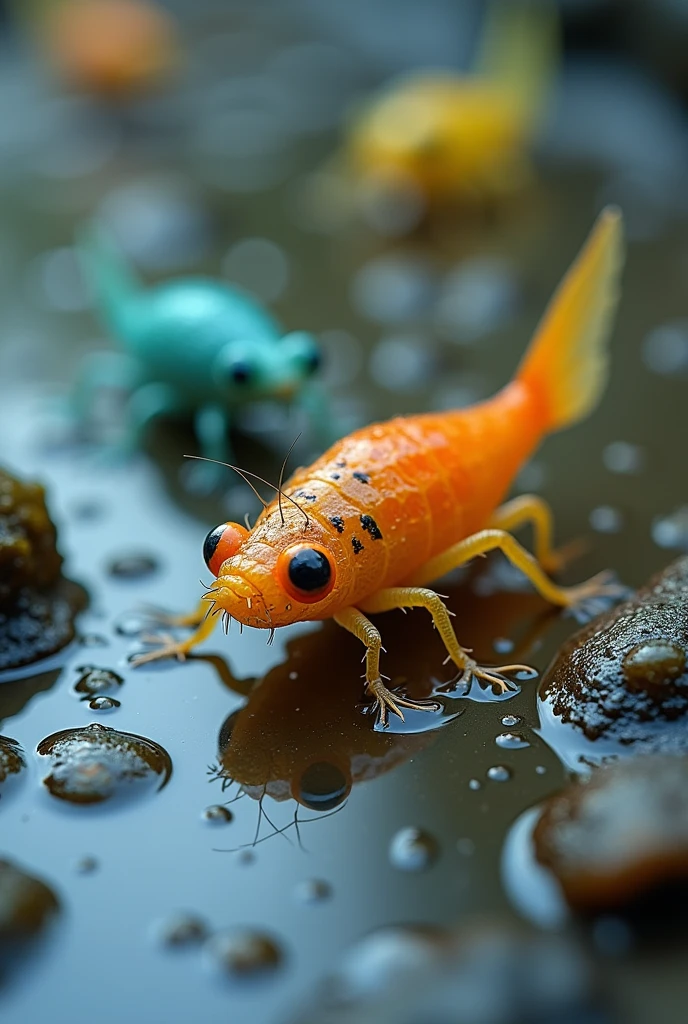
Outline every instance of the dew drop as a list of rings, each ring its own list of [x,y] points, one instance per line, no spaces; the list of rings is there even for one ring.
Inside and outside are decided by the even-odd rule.
[[[156,923],[153,928],[153,935],[158,944],[168,948],[180,949],[197,946],[207,938],[209,930],[204,920],[191,913],[180,912]]]
[[[98,869],[100,865],[96,857],[89,855],[85,855],[76,862],[74,869],[79,875],[87,875],[95,873]]]
[[[79,637],[79,642],[81,646],[88,648],[100,648],[108,646],[109,642],[107,638],[99,634],[93,633],[85,634]]]
[[[482,783],[477,779],[474,778],[470,779],[468,784],[469,788],[473,791],[479,791],[482,787]]]
[[[510,769],[508,767],[501,765],[497,765],[490,767],[487,771],[487,776],[491,781],[504,782],[510,780],[512,774]]]
[[[111,729],[98,723],[94,723],[84,728],[68,729],[51,735],[39,743],[36,753],[49,759],[50,771],[43,779],[43,783],[52,796],[79,805],[95,804],[118,797],[125,798],[146,791],[161,789],[169,779],[172,769],[170,757],[164,749],[156,743],[144,737]]]
[[[151,556],[137,553],[120,556],[110,560],[107,566],[107,572],[112,576],[119,579],[134,580],[144,578],[156,572],[159,567],[157,560]]]
[[[503,749],[515,750],[529,747],[530,744],[521,733],[506,732],[498,735],[495,739],[496,744]]]
[[[494,639],[493,646],[494,651],[499,654],[507,654],[514,650],[514,643],[511,639],[504,637],[499,637]]]
[[[275,940],[265,933],[249,930],[239,930],[231,932],[218,933],[207,940],[204,945],[204,956],[209,967],[215,971],[234,978],[254,979],[271,974],[281,965],[283,958],[282,950]]]
[[[502,717],[501,722],[502,725],[507,728],[512,728],[522,723],[522,719],[520,716],[512,714],[507,714]]]
[[[202,813],[202,818],[207,822],[214,825],[221,825],[230,823],[233,819],[233,815],[230,809],[223,805],[217,804],[206,807]]]
[[[618,441],[608,444],[603,451],[603,463],[610,472],[625,475],[634,475],[639,473],[643,470],[645,462],[645,452],[641,447],[624,441]]]
[[[439,847],[435,838],[425,831],[415,827],[407,827],[398,831],[391,840],[389,851],[390,860],[393,866],[403,871],[421,871],[426,870],[436,861],[439,854]]]
[[[115,692],[124,682],[123,677],[109,669],[90,666],[80,666],[75,670],[81,674],[74,687],[74,692],[92,697],[103,694]]]
[[[538,765],[535,769],[536,774],[541,775],[543,775],[547,773],[547,769],[546,767],[542,765]]]
[[[88,705],[91,710],[98,712],[106,712],[114,710],[121,707],[121,702],[114,697],[106,696],[98,696],[91,699]]]
[[[592,528],[599,533],[611,534],[620,532],[623,526],[623,516],[619,510],[610,506],[598,506],[590,512],[589,521]]]
[[[327,881],[320,879],[308,879],[298,883],[295,888],[295,894],[298,901],[307,904],[313,904],[325,902],[332,897],[332,887]]]

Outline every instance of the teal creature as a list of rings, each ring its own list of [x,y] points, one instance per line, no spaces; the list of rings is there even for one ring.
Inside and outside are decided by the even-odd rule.
[[[321,443],[330,443],[327,408],[323,393],[312,379],[321,364],[320,350],[314,338],[306,332],[283,333],[278,323],[260,304],[241,291],[209,278],[181,278],[146,289],[139,281],[121,253],[100,230],[91,229],[80,238],[78,246],[82,267],[102,321],[121,347],[121,351],[93,352],[86,358],[72,399],[73,411],[80,422],[89,419],[97,393],[104,388],[120,388],[128,392],[127,425],[121,449],[128,452],[138,448],[148,425],[158,416],[183,414],[192,417],[201,453],[208,460],[231,461],[230,427],[237,411],[248,402],[269,399],[304,408]],[[206,463],[206,480],[213,469]]]

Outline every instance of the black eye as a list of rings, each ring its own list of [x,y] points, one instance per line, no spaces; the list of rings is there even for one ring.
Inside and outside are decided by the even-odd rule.
[[[338,767],[326,762],[319,762],[307,767],[298,783],[298,792],[294,794],[301,803],[311,809],[321,811],[332,810],[341,804],[346,798],[350,790],[350,784]]]
[[[310,375],[315,373],[322,366],[322,354],[316,349],[306,355],[303,363],[305,372]]]
[[[252,367],[246,362],[236,362],[231,367],[229,371],[229,375],[233,382],[240,385],[248,383],[253,375]]]
[[[293,555],[289,563],[288,572],[289,580],[296,589],[305,593],[310,593],[321,590],[329,583],[332,570],[327,557],[320,551],[309,548],[303,548]]]

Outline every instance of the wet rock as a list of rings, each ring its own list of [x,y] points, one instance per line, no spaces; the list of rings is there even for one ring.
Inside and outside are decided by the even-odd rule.
[[[618,908],[671,881],[688,882],[688,757],[655,755],[635,758],[596,770],[588,781],[574,783],[547,803],[534,832],[537,859],[555,874],[570,905],[583,911],[598,911]]]
[[[34,937],[40,933],[49,919],[58,909],[58,901],[54,893],[45,883],[25,872],[10,861],[0,858],[0,955],[19,941]]]
[[[562,936],[540,935],[494,923],[477,923],[452,931],[423,926],[387,927],[368,935],[344,955],[338,973],[327,980],[315,1005],[298,1017],[299,1024],[417,1024],[421,1021],[443,1024],[520,1024],[524,1021],[552,1024],[565,1020],[593,1021],[605,1024],[608,1019],[599,1006],[591,967],[579,949]]]
[[[44,739],[37,747],[39,755],[50,757],[50,771],[42,781],[52,796],[77,804],[95,804],[118,797],[130,797],[142,792],[161,789],[169,779],[172,769],[170,757],[162,747],[150,740],[134,734],[121,732],[96,723],[86,727],[61,731]]]
[[[8,737],[0,735],[0,796],[1,798],[6,783],[19,774],[25,769],[26,763],[23,750],[19,744],[14,740]]]
[[[73,618],[76,612],[84,603],[84,593],[61,577],[62,559],[56,548],[56,531],[46,508],[44,490],[39,484],[21,482],[0,468],[0,671],[27,665],[56,652],[74,638]]]
[[[75,692],[89,698],[105,694],[111,694],[117,691],[124,681],[120,675],[109,669],[92,666],[81,666],[75,670],[81,674],[74,687]]]
[[[247,929],[224,933],[219,933],[211,937],[205,944],[204,951],[209,967],[232,978],[257,979],[274,972],[282,964],[283,956],[281,948],[271,937],[260,932]]]
[[[671,564],[628,600],[593,621],[566,641],[543,679],[540,691],[556,719],[578,726],[590,741],[605,737],[622,745],[639,744],[650,750],[688,750],[688,728],[684,719],[688,705],[688,556]]]

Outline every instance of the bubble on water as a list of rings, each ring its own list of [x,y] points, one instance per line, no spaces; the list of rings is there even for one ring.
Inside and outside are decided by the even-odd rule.
[[[112,670],[93,666],[80,666],[75,670],[81,674],[74,687],[74,693],[83,694],[90,697],[116,692],[123,683],[123,677]]]
[[[180,949],[194,947],[206,940],[209,933],[209,929],[205,921],[197,915],[187,912],[179,912],[155,923],[152,929],[153,938],[159,944],[167,948]]]
[[[684,505],[667,516],[661,516],[654,519],[651,528],[652,538],[657,545],[663,548],[688,551],[688,505]]]
[[[652,371],[658,374],[665,375],[684,374],[688,373],[688,321],[676,321],[658,327],[651,331],[644,340],[642,348],[643,359],[647,367]]]
[[[504,260],[489,258],[476,258],[460,264],[447,274],[442,286],[435,311],[435,321],[439,331],[448,339],[459,344],[472,344],[483,336],[501,327],[513,317],[518,304],[518,287],[513,268]]]
[[[425,258],[408,255],[387,255],[378,257],[365,264],[355,275],[352,282],[352,301],[357,310],[368,319],[383,323],[396,323],[419,318],[426,310],[431,302],[435,286],[435,280],[431,264]]]
[[[26,767],[26,761],[24,752],[20,744],[15,740],[9,737],[0,735],[0,791],[5,791],[7,785],[23,772]]]
[[[493,648],[496,653],[501,654],[507,654],[514,650],[514,644],[513,640],[503,637],[498,637],[493,640]]]
[[[617,509],[611,506],[598,506],[590,512],[589,519],[590,524],[593,529],[598,532],[608,534],[619,533],[623,526],[623,517],[621,512]]]
[[[100,634],[92,633],[82,634],[79,638],[79,644],[84,647],[89,648],[100,648],[108,646],[109,644],[108,638]]]
[[[150,632],[151,625],[150,618],[140,613],[134,612],[125,612],[115,621],[114,630],[118,635],[126,637],[135,637],[145,632]]]
[[[263,238],[245,238],[233,245],[225,256],[222,266],[223,274],[234,284],[248,291],[264,302],[272,302],[279,298],[287,288],[290,272],[289,262],[283,250],[273,241]]]
[[[501,720],[501,724],[506,728],[512,728],[522,723],[522,719],[520,716],[513,714],[505,714]]]
[[[616,441],[605,446],[602,456],[605,467],[611,472],[623,475],[634,475],[639,473],[643,470],[645,463],[645,450],[639,446],[625,441]]]
[[[383,338],[374,347],[370,357],[369,370],[371,377],[378,385],[392,392],[412,393],[428,384],[435,374],[437,363],[436,353],[430,339],[422,335],[405,334]]]
[[[84,875],[94,874],[99,868],[100,864],[97,858],[91,855],[85,855],[78,860],[74,865],[74,869],[77,874]]]
[[[261,979],[275,972],[283,962],[284,954],[276,940],[266,933],[246,929],[215,934],[205,942],[203,950],[206,963],[212,970],[237,979]]]
[[[80,270],[78,258],[74,248],[63,247],[42,254],[33,261],[28,270],[30,291],[37,293],[40,303],[49,309],[61,312],[80,312],[89,307],[90,299],[87,287]]]
[[[505,782],[510,780],[512,776],[511,770],[507,767],[503,765],[496,765],[488,768],[486,775],[489,780],[499,782]]]
[[[224,805],[218,804],[206,807],[202,813],[202,818],[207,822],[214,825],[221,825],[230,823],[233,819],[233,815],[230,809]]]
[[[299,902],[307,904],[318,904],[326,901],[330,899],[332,895],[332,887],[329,882],[322,879],[308,879],[298,883],[295,888],[295,896]]]
[[[541,775],[543,775],[547,773],[547,769],[545,766],[541,765],[537,765],[535,769],[536,774]]]
[[[305,770],[301,776],[296,792],[296,797],[300,803],[311,809],[319,811],[329,811],[339,806],[347,797],[351,788],[351,783],[338,767],[328,762],[315,762]]]
[[[479,791],[482,787],[482,783],[477,779],[471,778],[468,783],[469,788],[473,791]]]
[[[106,696],[98,696],[91,699],[88,704],[90,710],[98,712],[106,712],[115,710],[121,706],[121,702],[114,697]]]
[[[498,735],[495,739],[496,745],[503,749],[515,750],[530,747],[530,742],[520,733],[506,732]]]
[[[107,565],[107,572],[112,576],[119,579],[137,580],[151,575],[158,570],[159,566],[158,560],[152,556],[140,553],[132,553],[127,555],[119,556],[109,561]]]
[[[434,864],[439,854],[439,847],[435,838],[423,829],[412,827],[407,827],[398,831],[392,839],[389,848],[389,858],[393,866],[403,871],[421,871],[426,870]]]
[[[49,758],[51,771],[42,780],[50,794],[58,799],[81,805],[100,803],[117,797],[126,798],[148,791],[161,789],[170,778],[172,767],[170,758],[166,751],[156,743],[142,736],[118,731],[94,722],[85,728],[69,729],[51,735],[39,743],[37,750],[39,755]]]
[[[474,841],[468,838],[462,838],[457,840],[456,845],[457,852],[464,856],[472,856],[475,851],[475,845]]]

